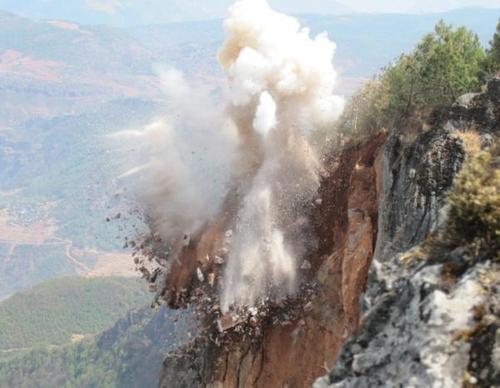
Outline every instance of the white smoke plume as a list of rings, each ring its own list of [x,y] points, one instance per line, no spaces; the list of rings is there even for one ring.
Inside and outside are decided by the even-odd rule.
[[[319,164],[314,153],[305,140],[302,134],[309,129],[330,125],[343,110],[343,99],[334,94],[336,74],[332,64],[335,46],[324,33],[312,39],[307,28],[302,28],[296,19],[273,11],[265,0],[241,0],[234,3],[224,24],[227,37],[219,56],[221,64],[228,74],[230,94],[230,114],[238,128],[240,140],[239,178],[248,188],[236,221],[234,236],[222,287],[222,310],[227,311],[231,305],[248,306],[265,297],[279,297],[293,292],[297,281],[297,267],[307,241],[307,221],[303,216],[304,206],[313,199],[319,184],[318,174]]]
[[[173,245],[177,241],[194,233],[217,212],[223,199],[230,171],[230,163],[234,156],[234,128],[222,110],[216,106],[207,87],[188,83],[181,72],[171,67],[154,66],[166,96],[167,114],[157,118],[146,128],[121,131],[112,135],[125,149],[132,150],[129,170],[121,175],[122,179],[133,187],[140,201],[145,207],[151,228],[162,236],[166,242]]]
[[[311,39],[308,28],[302,28],[296,19],[273,11],[265,0],[240,0],[233,5],[225,22],[226,40],[219,54],[220,62],[228,77],[226,109],[219,109],[211,102],[209,93],[192,88],[178,71],[171,69],[159,69],[168,97],[170,111],[176,114],[158,121],[143,131],[125,131],[117,135],[123,142],[132,141],[144,159],[139,167],[135,167],[126,174],[135,180],[141,198],[148,207],[154,228],[170,243],[197,231],[218,212],[230,169],[230,186],[237,191],[240,202],[237,209],[231,209],[234,214],[232,239],[220,288],[221,308],[225,313],[233,306],[250,306],[266,298],[279,298],[294,292],[298,280],[297,269],[313,236],[309,235],[305,209],[314,200],[319,184],[319,161],[303,135],[311,129],[331,125],[343,110],[343,99],[334,94],[336,74],[332,64],[335,46],[324,33]],[[204,155],[201,160],[192,160],[192,155]]]

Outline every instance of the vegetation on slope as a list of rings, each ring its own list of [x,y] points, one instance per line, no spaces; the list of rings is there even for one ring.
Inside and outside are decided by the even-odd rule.
[[[417,133],[427,124],[440,117],[456,100],[462,94],[479,91],[485,80],[500,70],[500,21],[489,49],[485,51],[476,34],[464,27],[455,28],[440,21],[432,32],[425,35],[413,51],[407,54],[403,54],[388,66],[384,67],[379,75],[365,84],[363,88],[351,98],[342,116],[334,129],[333,133],[338,133],[350,140],[358,140],[379,131],[383,128],[390,129],[396,128],[401,129],[412,127]],[[325,134],[317,133],[315,137],[322,138]]]
[[[459,253],[475,260],[490,259],[500,260],[500,144],[497,140],[495,145],[470,156],[463,169],[456,178],[447,200],[449,208],[447,221],[443,231],[430,239],[424,247],[428,250],[431,256],[437,258],[447,257],[447,253],[459,249]]]
[[[446,122],[450,108],[461,95],[481,91],[485,82],[500,73],[500,20],[488,49],[483,48],[475,34],[463,27],[455,28],[442,22],[438,23],[432,33],[425,35],[413,51],[408,54],[403,54],[391,64],[385,67],[379,75],[365,84],[363,88],[351,98],[342,116],[332,132],[333,136],[324,149],[328,151],[332,144],[348,142],[356,143],[384,129],[403,135],[416,135],[428,129],[439,127]],[[483,150],[481,134],[473,129],[464,128],[453,133],[462,143],[468,156],[463,171],[457,176],[448,198],[449,217],[443,231],[429,238],[420,249],[410,253],[436,259],[446,257],[456,249],[459,255],[465,254],[474,259],[499,259],[500,245],[499,182],[499,144]],[[315,139],[323,139],[325,133],[315,133]]]
[[[70,342],[73,335],[83,335],[96,334],[109,327],[118,319],[131,309],[146,305],[150,300],[150,296],[144,284],[139,279],[105,278],[90,279],[74,277],[69,277],[43,283],[27,291],[21,292],[0,303],[0,350],[27,348],[43,345],[60,345]]]
[[[388,116],[400,114],[407,116],[416,111],[424,111],[442,106],[447,107],[453,103],[460,95],[479,88],[481,84],[479,73],[485,57],[485,53],[476,35],[462,26],[454,30],[450,25],[441,22],[436,25],[434,33],[426,34],[414,51],[409,54],[403,54],[394,66],[388,66],[381,77],[383,91],[391,97],[385,109]]]
[[[189,340],[189,331],[194,329],[191,317],[185,311],[179,312],[170,311],[166,308],[155,311],[147,307],[129,312],[111,328],[94,338],[85,339],[79,343],[60,347],[46,347],[0,359],[0,387],[30,388],[34,386],[42,388],[62,387],[66,388],[73,387],[83,388],[88,387],[118,387],[122,388],[135,387],[146,388],[158,386],[159,376],[165,354]]]
[[[500,143],[491,149],[480,152],[470,161],[456,179],[448,200],[450,207],[448,224],[445,233],[450,242],[455,241],[459,235],[462,243],[464,238],[469,242],[499,255],[500,248]]]

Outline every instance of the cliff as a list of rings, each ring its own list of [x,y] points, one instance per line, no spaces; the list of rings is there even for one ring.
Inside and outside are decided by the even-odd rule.
[[[440,250],[437,255],[425,249],[427,244],[419,245],[429,232],[439,233],[451,220],[449,210],[443,207],[443,198],[465,155],[462,142],[450,136],[458,130],[473,129],[480,133],[482,146],[487,147],[498,141],[500,118],[500,78],[489,81],[484,93],[462,96],[453,107],[443,129],[433,130],[421,136],[415,144],[423,145],[422,140],[434,138],[421,152],[414,153],[413,164],[411,154],[400,153],[397,141],[388,142],[386,149],[385,200],[380,204],[386,209],[379,221],[378,245],[370,273],[367,291],[363,297],[365,312],[360,330],[347,342],[329,375],[317,381],[314,387],[373,387],[394,386],[437,387],[477,386],[486,387],[498,386],[500,379],[500,319],[500,276],[498,231],[485,253],[476,248],[474,253],[467,247],[468,235],[456,236],[456,246]],[[492,198],[496,198],[496,207],[498,212],[498,149],[492,151],[492,175],[497,177],[492,182]],[[475,178],[471,174],[463,177],[467,182]],[[432,161],[434,165],[426,165],[427,161]]]
[[[361,144],[342,147],[332,152],[325,161],[318,198],[309,209],[310,219],[318,240],[302,266],[304,286],[295,299],[228,323],[226,317],[214,312],[209,286],[204,283],[204,275],[217,279],[220,264],[211,261],[224,247],[224,231],[229,228],[230,205],[213,225],[209,225],[182,250],[182,257],[170,272],[164,296],[172,307],[181,307],[196,298],[205,300],[198,309],[209,329],[189,346],[169,355],[165,360],[161,378],[161,387],[268,387],[273,386],[308,387],[331,366],[336,365],[329,375],[317,381],[315,386],[387,386],[387,381],[411,386],[456,386],[470,375],[470,382],[494,381],[498,372],[495,368],[498,356],[498,301],[494,291],[498,285],[498,264],[493,257],[471,262],[451,283],[442,274],[448,258],[441,260],[405,260],[418,254],[418,247],[430,234],[439,232],[447,221],[445,199],[467,156],[467,145],[457,133],[459,129],[474,129],[480,133],[483,147],[494,142],[499,130],[499,78],[489,82],[484,93],[462,97],[451,110],[447,118],[413,138],[401,129],[382,132]],[[460,336],[484,318],[488,321],[473,336]],[[486,306],[486,312],[478,318],[477,306]]]
[[[311,279],[308,283],[317,284],[317,290],[295,301],[297,305],[266,318],[261,327],[262,333],[259,337],[247,335],[247,331],[231,333],[219,347],[209,340],[201,339],[188,351],[169,356],[166,360],[162,376],[162,386],[205,386],[211,384],[228,387],[241,386],[273,386],[281,384],[300,387],[310,385],[316,377],[324,373],[325,365],[332,364],[338,350],[344,341],[356,328],[359,320],[358,297],[364,289],[376,238],[379,188],[381,183],[377,178],[381,163],[380,150],[386,136],[382,134],[365,144],[340,151],[325,164],[328,172],[323,180],[320,191],[321,203],[311,209],[311,216],[320,240],[316,252],[310,253]]]

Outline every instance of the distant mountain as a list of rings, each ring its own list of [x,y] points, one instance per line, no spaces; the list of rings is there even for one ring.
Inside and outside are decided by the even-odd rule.
[[[106,27],[83,26],[67,22],[37,22],[5,12],[0,12],[0,129],[4,127],[8,128],[33,117],[53,117],[58,115],[79,113],[113,99],[127,97],[149,98],[158,96],[159,91],[151,70],[151,65],[156,59],[153,53],[137,42],[126,32]]]
[[[341,73],[347,77],[358,77],[367,78],[378,72],[385,65],[390,62],[402,53],[410,51],[425,33],[431,32],[438,21],[442,20],[455,26],[465,26],[477,34],[483,45],[487,47],[495,31],[496,25],[500,17],[500,7],[496,9],[468,8],[439,13],[418,15],[396,14],[356,14],[344,16],[331,16],[309,15],[302,17],[303,21],[311,27],[313,33],[327,31],[329,35],[337,44],[337,61],[341,69]]]
[[[362,81],[371,77],[384,66],[402,53],[410,50],[426,32],[432,31],[436,23],[441,19],[456,26],[466,26],[478,35],[483,45],[487,46],[494,33],[497,22],[500,16],[500,9],[467,8],[441,13],[417,15],[397,14],[303,15],[298,16],[302,23],[310,28],[313,35],[326,31],[337,46],[335,61],[340,74],[340,94],[351,94],[357,89]],[[188,70],[204,69],[221,76],[215,55],[223,42],[224,36],[220,21],[203,21],[197,22],[175,23],[136,27],[127,30],[138,42],[159,55],[162,60]]]
[[[69,277],[43,283],[33,288],[16,294],[0,303],[0,357],[20,349],[33,348],[45,345],[65,345],[89,335],[95,335],[112,326],[116,320],[124,316],[129,310],[144,306],[150,303],[151,297],[144,282],[139,279],[113,278],[90,279],[74,277]]]
[[[178,0],[169,1],[159,0],[149,0],[145,3],[140,1],[81,0],[65,0],[63,5],[60,1],[34,0],[0,0],[0,8],[12,12],[34,19],[59,19],[68,20],[84,24],[100,24],[114,26],[127,27],[148,24],[171,22],[180,22],[196,20],[219,19],[227,15],[227,10],[234,1],[230,0],[213,0],[209,2],[201,0],[182,1]],[[301,0],[269,0],[270,4],[279,11],[296,14],[305,12],[335,14],[344,14],[352,12],[351,8],[332,0],[311,0],[306,3]]]

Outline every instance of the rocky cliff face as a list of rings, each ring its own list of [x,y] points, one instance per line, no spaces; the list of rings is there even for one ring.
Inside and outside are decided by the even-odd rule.
[[[458,128],[478,128],[485,136],[485,142],[491,141],[499,130],[498,99],[499,79],[489,82],[487,92],[463,99],[454,107],[447,122],[439,124],[410,141],[394,130],[389,136],[383,133],[358,146],[346,147],[333,153],[326,161],[318,199],[310,209],[310,218],[319,240],[302,268],[308,286],[291,305],[278,306],[264,316],[254,316],[255,322],[222,335],[204,335],[189,346],[169,355],[163,365],[161,387],[308,387],[331,366],[336,365],[329,375],[316,381],[315,386],[389,386],[436,386],[456,386],[464,382],[495,381],[498,375],[498,326],[491,314],[499,303],[494,292],[499,286],[498,279],[487,274],[498,274],[497,264],[486,260],[471,266],[452,282],[442,280],[443,263],[423,263],[403,260],[433,231],[438,230],[447,217],[443,207],[445,197],[466,156],[462,142],[453,132]],[[221,217],[217,224],[207,228],[204,234],[197,238],[187,257],[192,264],[188,270],[173,272],[175,288],[166,292],[171,304],[175,305],[187,297],[182,293],[192,285],[198,257],[212,254],[221,244],[214,236],[221,234],[225,218]],[[481,314],[478,306],[486,307]]]
[[[449,120],[439,129],[432,130],[422,135],[401,154],[397,140],[388,141],[385,152],[387,164],[384,170],[384,198],[380,204],[385,210],[379,220],[379,232],[377,250],[370,274],[367,291],[363,298],[365,312],[360,330],[347,342],[329,375],[316,381],[314,387],[383,387],[387,386],[442,387],[474,386],[491,387],[500,385],[500,297],[500,266],[496,255],[484,257],[479,261],[470,260],[460,247],[433,260],[413,261],[408,259],[418,253],[419,245],[430,231],[441,228],[440,224],[446,222],[446,211],[443,207],[444,196],[465,155],[460,142],[452,135],[455,130],[474,129],[481,134],[483,146],[488,146],[498,137],[500,120],[499,107],[499,78],[489,81],[485,93],[462,96],[452,109]],[[463,263],[459,272],[449,276],[449,269],[458,263]]]
[[[311,217],[319,239],[316,251],[311,253],[308,261],[311,268],[304,268],[310,277],[308,284],[315,284],[315,290],[300,297],[295,306],[281,310],[261,325],[262,334],[258,336],[234,332],[219,346],[209,339],[201,338],[190,347],[169,356],[165,361],[161,384],[165,387],[219,386],[224,387],[264,387],[286,385],[290,387],[301,387],[310,385],[316,378],[324,373],[326,366],[332,363],[341,345],[357,326],[359,319],[358,299],[365,287],[366,278],[375,246],[378,212],[378,201],[381,185],[378,175],[381,169],[381,148],[386,136],[381,134],[365,144],[339,151],[328,160],[319,195],[321,199],[311,210]]]

